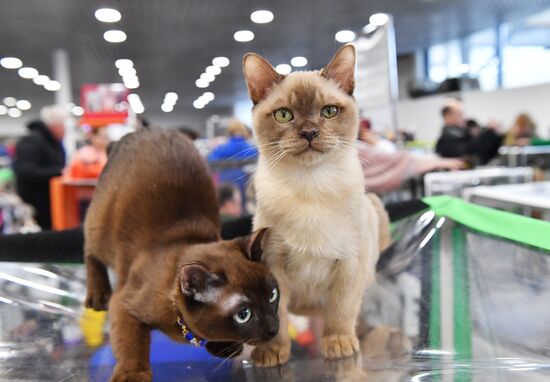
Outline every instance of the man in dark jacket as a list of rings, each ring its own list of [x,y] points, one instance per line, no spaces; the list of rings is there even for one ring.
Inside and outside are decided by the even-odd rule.
[[[35,216],[38,223],[43,229],[51,229],[50,186],[50,179],[61,175],[65,164],[65,154],[62,144],[64,133],[64,125],[67,115],[61,108],[54,106],[44,108],[41,113],[42,120],[30,122],[28,126],[30,133],[19,141],[16,147],[16,155],[14,165],[18,193],[23,200],[34,207],[36,212]]]
[[[441,112],[444,120],[444,126],[441,135],[436,144],[436,152],[443,157],[454,158],[462,158],[470,156],[474,156],[477,152],[477,143],[475,137],[470,133],[469,129],[466,129],[462,107],[459,101],[455,101],[444,106]]]

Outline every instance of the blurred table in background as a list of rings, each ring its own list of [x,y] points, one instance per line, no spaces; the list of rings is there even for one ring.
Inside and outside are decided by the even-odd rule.
[[[482,168],[471,170],[448,172],[439,172],[429,173],[424,176],[424,188],[426,196],[444,195],[462,196],[462,192],[465,188],[483,185],[514,184],[530,182],[533,181],[534,172],[532,168],[528,167],[518,167],[512,168],[496,167],[490,168]]]
[[[530,215],[533,210],[537,210],[544,211],[547,218],[550,211],[550,182],[534,182],[535,183],[501,185],[495,186],[482,186],[471,188],[464,190],[464,197],[466,200],[474,203],[481,204],[496,208],[509,207],[520,207],[525,215]]]
[[[499,153],[504,162],[503,164],[511,167],[522,166],[535,166],[546,169],[550,168],[550,146],[525,146],[521,147],[517,146],[503,146],[499,148]]]
[[[97,184],[97,179],[67,179],[63,177],[51,178],[50,185],[50,197],[52,220],[52,230],[61,230],[78,227],[81,223],[80,200],[80,195],[84,194],[91,195]]]

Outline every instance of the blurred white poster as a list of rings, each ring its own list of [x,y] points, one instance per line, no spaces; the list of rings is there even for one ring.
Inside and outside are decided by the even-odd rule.
[[[358,38],[355,43],[357,51],[356,88],[354,93],[360,112],[361,118],[369,119],[374,130],[378,131],[397,130],[395,106],[398,96],[397,72],[395,38],[391,17],[383,26],[378,26],[373,33]]]

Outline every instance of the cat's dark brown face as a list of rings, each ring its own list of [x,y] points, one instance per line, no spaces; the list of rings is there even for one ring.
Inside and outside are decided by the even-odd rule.
[[[278,307],[279,301],[278,283],[261,259],[261,242],[264,231],[260,231],[248,237],[227,241],[192,246],[186,255],[186,259],[194,259],[180,266],[177,284],[179,299],[178,305],[183,309],[186,323],[193,330],[194,334],[211,341],[222,342],[244,342],[254,344],[270,340],[277,334],[279,327]]]
[[[355,52],[353,46],[349,45],[342,48],[323,71],[305,72],[296,72],[283,76],[277,73],[269,63],[258,55],[250,54],[244,57],[244,72],[251,98],[255,105],[253,111],[254,127],[262,154],[271,162],[297,161],[303,164],[316,164],[328,155],[337,155],[353,144],[357,135],[358,121],[358,113],[353,99]]]

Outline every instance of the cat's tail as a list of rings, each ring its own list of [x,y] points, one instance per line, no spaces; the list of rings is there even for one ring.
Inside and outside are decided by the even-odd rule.
[[[372,203],[378,217],[379,227],[379,247],[381,252],[388,248],[391,243],[390,220],[387,212],[382,201],[376,194],[372,193],[367,193],[367,196]]]

